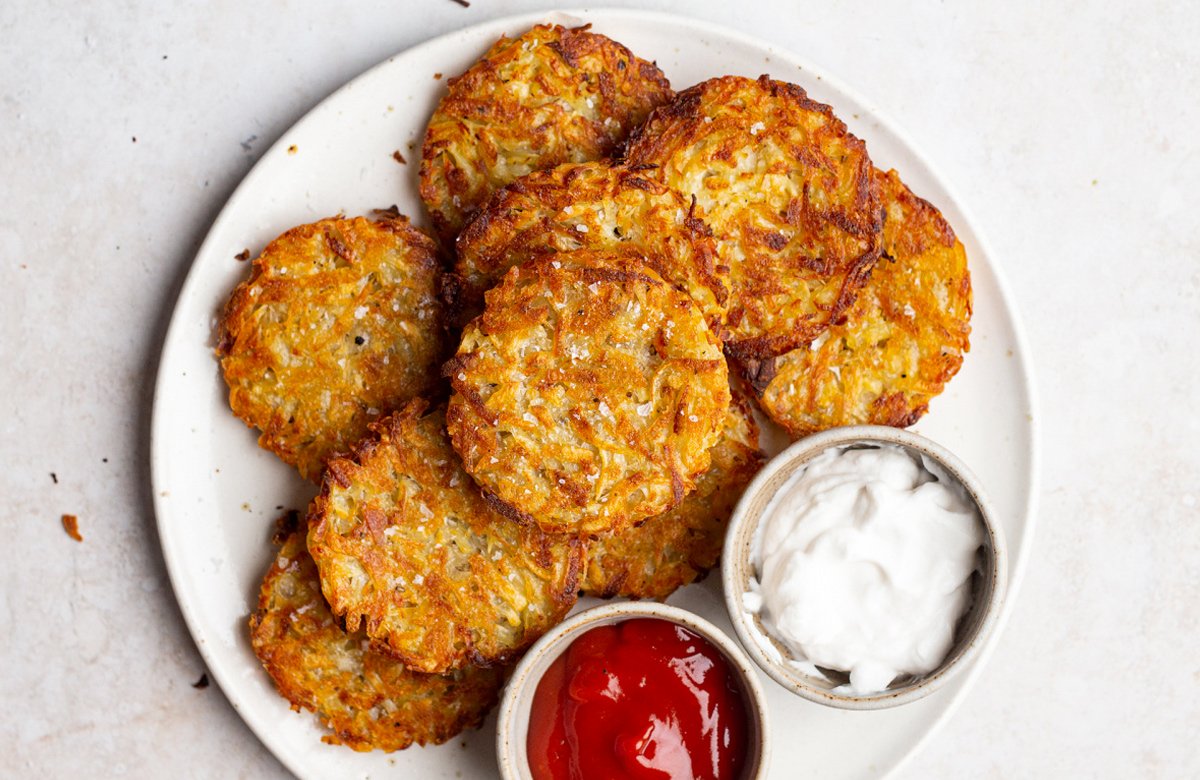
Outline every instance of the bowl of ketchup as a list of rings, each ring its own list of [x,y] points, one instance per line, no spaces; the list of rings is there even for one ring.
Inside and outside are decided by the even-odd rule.
[[[765,777],[768,755],[765,700],[753,666],[740,647],[714,625],[685,610],[653,602],[619,602],[582,611],[539,639],[517,666],[501,700],[497,738],[499,769],[504,780],[612,780],[748,780]]]

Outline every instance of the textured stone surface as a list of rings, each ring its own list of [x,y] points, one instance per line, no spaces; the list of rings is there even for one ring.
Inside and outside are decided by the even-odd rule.
[[[971,208],[1000,261],[1026,325],[1039,385],[1043,451],[1039,523],[1030,564],[1014,613],[987,668],[957,714],[901,772],[900,777],[1185,777],[1200,774],[1200,624],[1200,449],[1200,417],[1191,405],[1200,384],[1200,225],[1193,192],[1199,179],[1200,12],[1184,3],[1016,3],[986,9],[927,2],[891,5],[685,2],[610,2],[691,14],[773,41],[828,69],[897,118]],[[0,672],[0,745],[8,776],[285,776],[214,687],[192,688],[204,669],[173,599],[155,536],[148,483],[148,421],[157,349],[178,287],[207,226],[260,152],[318,100],[363,69],[427,37],[497,16],[544,7],[536,2],[307,3],[89,4],[12,0],[0,5],[0,374],[5,388],[0,434],[4,511],[0,516],[0,633],[6,646]],[[72,542],[59,523],[62,513],[78,514],[83,543]]]

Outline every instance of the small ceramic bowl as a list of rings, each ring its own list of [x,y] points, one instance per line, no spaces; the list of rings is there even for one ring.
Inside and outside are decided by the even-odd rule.
[[[497,730],[497,756],[502,780],[532,780],[525,749],[532,702],[538,684],[551,663],[580,635],[593,628],[639,618],[657,618],[681,625],[704,638],[722,653],[744,694],[747,714],[750,720],[747,738],[747,760],[742,775],[743,780],[759,780],[766,777],[769,755],[769,732],[764,693],[753,665],[739,646],[718,628],[691,612],[661,603],[640,601],[610,603],[583,611],[553,629],[536,642],[518,664],[503,694],[499,710]]]
[[[730,519],[722,561],[723,588],[730,619],[748,654],[781,686],[804,698],[833,707],[854,710],[882,709],[913,702],[935,691],[972,660],[984,644],[999,618],[1007,582],[1007,561],[1003,535],[994,518],[994,512],[975,475],[955,455],[933,441],[909,431],[887,427],[862,425],[837,428],[798,440],[770,461],[749,485]],[[884,692],[860,696],[834,690],[847,681],[845,676],[810,674],[793,664],[788,649],[769,635],[758,616],[745,609],[744,598],[752,578],[758,578],[751,560],[752,541],[764,512],[782,485],[816,456],[834,447],[898,445],[929,458],[961,485],[977,507],[985,529],[979,567],[972,577],[972,601],[956,628],[953,646],[939,667],[923,676],[898,678]]]

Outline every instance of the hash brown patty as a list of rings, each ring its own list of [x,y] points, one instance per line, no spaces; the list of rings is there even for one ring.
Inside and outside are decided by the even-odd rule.
[[[438,288],[440,269],[437,244],[396,213],[377,212],[377,218],[332,218],[293,228],[271,242],[254,262],[250,277],[236,287],[226,306],[220,327],[218,351],[233,413],[261,432],[259,443],[312,480],[319,479],[325,460],[334,452],[345,450],[366,432],[368,424],[436,385],[445,342],[442,306]]]
[[[373,435],[359,444],[351,456],[330,459],[320,495],[309,506],[308,546],[320,572],[323,591],[334,613],[344,618],[347,631],[365,630],[380,648],[416,671],[443,673],[469,663],[488,666],[516,656],[564,616],[576,600],[582,560],[581,546],[575,540],[553,539],[533,527],[521,527],[491,509],[462,467],[446,435],[443,409],[426,412],[427,404],[419,399],[372,427]]]
[[[972,293],[965,249],[937,208],[912,193],[895,172],[877,172],[887,212],[884,234],[884,256],[842,324],[834,325],[817,340],[764,364],[758,380],[763,410],[795,438],[836,426],[866,423],[903,427],[914,424],[925,412],[930,401],[958,371],[969,345]]]
[[[494,190],[530,172],[563,163],[600,159],[612,153],[655,107],[674,97],[668,81],[654,64],[635,57],[627,48],[605,36],[589,32],[587,26],[570,29],[555,25],[538,25],[516,38],[501,37],[466,73],[448,81],[448,90],[429,121],[423,144],[419,192],[443,241],[450,242],[474,212]]]
[[[541,256],[583,248],[602,249],[634,248],[663,279],[690,295],[718,334],[724,322],[729,270],[719,264],[711,229],[697,216],[694,203],[642,172],[604,161],[565,165],[523,176],[494,194],[464,229],[456,243],[457,260],[455,267],[462,308],[473,317],[482,306],[484,292],[496,284],[508,269]]]
[[[763,77],[757,80],[729,76],[708,80],[680,93],[672,103],[660,108],[629,139],[626,159],[632,166],[656,166],[656,175],[669,186],[696,199],[719,240],[719,249],[731,275],[727,345],[731,355],[742,362],[779,355],[816,337],[851,304],[880,254],[881,211],[865,147],[827,107],[810,99],[801,87]]]
[[[695,479],[706,470],[729,405],[728,374],[720,343],[691,299],[628,254],[582,250],[547,257],[510,270],[500,285],[487,293],[485,311],[465,329],[458,353],[445,367],[453,389],[447,416],[450,434],[465,466],[496,506],[514,520],[552,532],[597,533],[623,527],[674,507],[695,487]]]
[[[322,737],[325,742],[345,745],[359,751],[378,749],[389,751],[402,750],[413,744],[441,744],[466,729],[480,726],[486,713],[495,705],[504,677],[502,670],[469,666],[445,677],[408,671],[399,661],[372,649],[365,632],[346,633],[337,624],[321,593],[317,569],[306,549],[304,532],[293,529],[285,538],[263,581],[257,608],[250,621],[252,647],[281,694],[297,710],[304,708],[314,712],[332,733]]]
[[[696,581],[715,566],[720,556],[729,519],[744,490],[764,462],[764,455],[759,447],[759,431],[744,391],[735,386],[721,437],[711,451],[712,464],[698,480],[696,489],[671,511],[648,519],[642,525],[600,537],[588,544],[583,590],[584,594],[605,598],[617,596],[663,600],[678,588]]]

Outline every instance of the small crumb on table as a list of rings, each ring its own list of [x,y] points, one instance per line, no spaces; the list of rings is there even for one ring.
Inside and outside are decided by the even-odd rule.
[[[207,673],[203,673],[200,677],[196,682],[192,684],[192,687],[196,689],[206,689],[209,685],[209,679]]]
[[[78,542],[82,542],[83,538],[79,532],[78,527],[78,520],[76,516],[72,514],[63,514],[61,519],[63,527],[67,534],[73,539]]]

